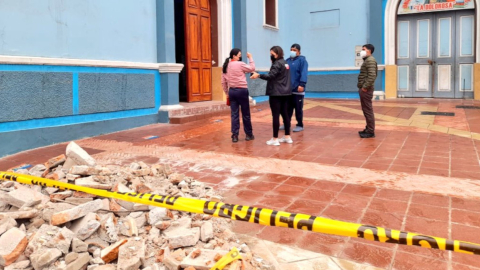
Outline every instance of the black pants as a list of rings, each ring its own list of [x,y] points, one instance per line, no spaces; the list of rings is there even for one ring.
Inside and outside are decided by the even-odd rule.
[[[291,120],[293,116],[293,112],[295,109],[295,117],[297,122],[296,126],[303,127],[303,113],[304,95],[298,95],[292,94],[290,100],[289,108],[288,114],[289,112],[289,117]]]
[[[372,101],[374,89],[370,89],[366,92],[363,92],[362,89],[359,89],[359,92],[362,110],[366,120],[366,128],[367,132],[374,133],[375,129],[375,119],[374,115]]]
[[[240,114],[239,110],[241,109],[242,116],[243,120],[243,124],[246,135],[252,136],[253,134],[251,119],[249,103],[249,94],[248,89],[244,88],[229,88],[229,95],[231,111],[231,129],[232,135],[239,136],[240,122]]]
[[[273,120],[273,137],[278,139],[278,134],[280,125],[280,121],[279,117],[282,116],[283,121],[285,128],[285,135],[290,135],[290,118],[288,114],[289,101],[291,97],[289,96],[269,96],[269,102],[272,114]]]

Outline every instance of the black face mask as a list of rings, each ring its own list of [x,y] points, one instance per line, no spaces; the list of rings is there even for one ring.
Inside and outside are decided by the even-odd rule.
[[[273,55],[271,55],[270,58],[272,62],[276,60],[275,56]]]
[[[240,56],[238,61],[242,61],[242,56],[241,58]]]

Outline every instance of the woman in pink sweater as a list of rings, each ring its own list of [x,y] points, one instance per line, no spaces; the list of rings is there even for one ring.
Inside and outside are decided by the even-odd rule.
[[[222,81],[222,86],[225,93],[229,98],[231,109],[231,122],[232,142],[238,142],[238,138],[240,126],[239,113],[239,109],[241,109],[243,121],[244,130],[246,134],[246,141],[254,140],[254,138],[251,121],[248,86],[246,79],[245,73],[251,73],[255,71],[255,65],[251,54],[247,52],[247,57],[249,61],[249,64],[242,62],[242,54],[240,50],[236,48],[231,50],[230,57],[226,59],[223,66]]]

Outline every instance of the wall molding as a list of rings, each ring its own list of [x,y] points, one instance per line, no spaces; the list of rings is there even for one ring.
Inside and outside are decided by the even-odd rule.
[[[175,63],[148,63],[134,62],[116,61],[98,60],[78,59],[56,58],[35,57],[17,56],[12,56],[0,55],[0,64],[23,65],[44,65],[67,66],[103,67],[118,68],[141,69],[157,70],[161,73],[180,73],[184,65]]]

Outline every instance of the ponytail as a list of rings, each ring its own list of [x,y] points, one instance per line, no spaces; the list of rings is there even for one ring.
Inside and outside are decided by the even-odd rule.
[[[237,48],[235,48],[230,51],[230,56],[227,58],[226,59],[223,65],[223,73],[227,73],[227,70],[229,63],[233,57],[234,56],[238,55],[239,52],[241,52],[241,50]]]
[[[223,73],[227,73],[227,71],[228,65],[231,59],[230,58],[229,56],[228,59],[227,57],[223,65]]]

